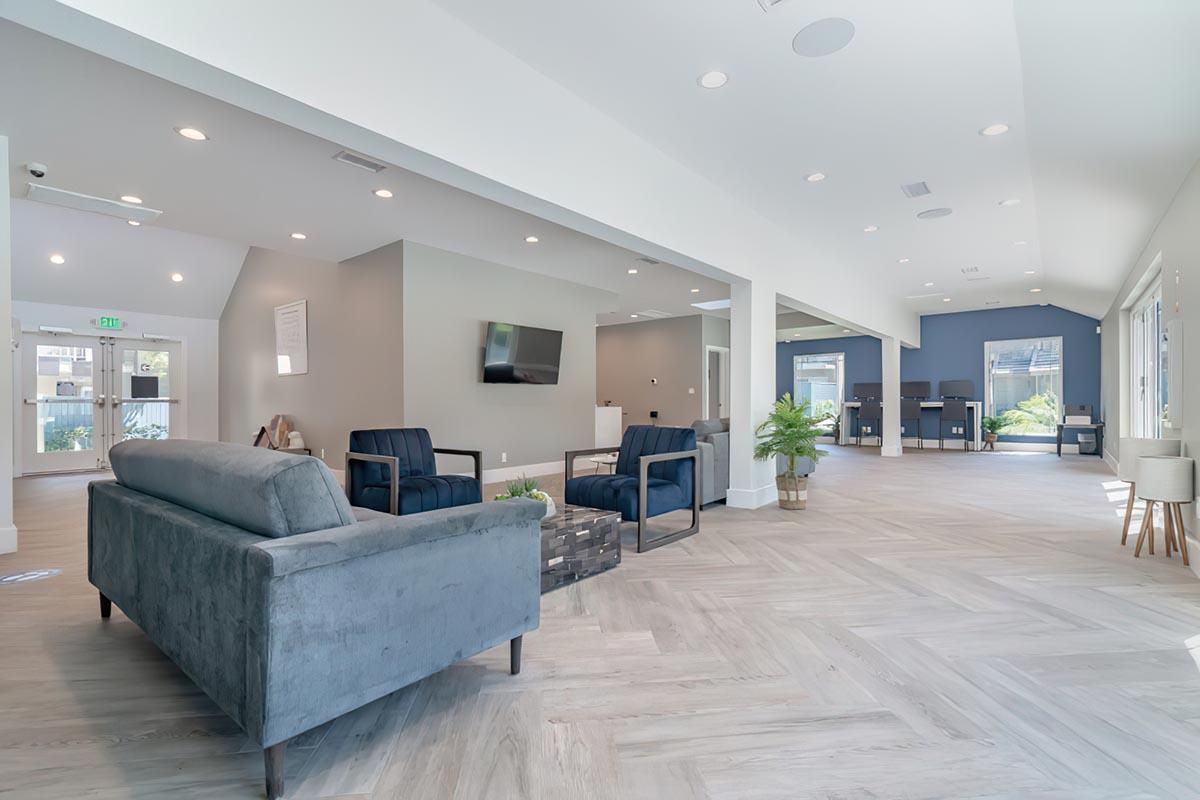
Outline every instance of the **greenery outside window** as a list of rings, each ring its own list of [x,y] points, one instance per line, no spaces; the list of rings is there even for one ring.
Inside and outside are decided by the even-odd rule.
[[[793,395],[797,404],[807,402],[811,416],[819,420],[816,426],[822,430],[822,435],[832,435],[834,417],[840,414],[843,396],[844,353],[828,353],[824,354],[803,354],[794,356],[794,378]]]
[[[1062,417],[1062,337],[1043,337],[1037,338],[985,342],[986,399],[985,414],[998,418],[1001,423],[999,433],[1008,436],[1053,436]]]

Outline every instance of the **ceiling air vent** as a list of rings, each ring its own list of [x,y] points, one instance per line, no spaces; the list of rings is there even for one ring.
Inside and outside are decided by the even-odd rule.
[[[926,183],[922,181],[903,185],[900,187],[905,196],[909,198],[915,198],[931,194],[931,191]]]
[[[654,309],[649,309],[636,312],[639,318],[657,319],[671,317],[670,313]]]
[[[758,0],[758,2],[764,12],[768,12],[773,8],[787,2],[787,0]]]
[[[52,205],[111,216],[127,220],[132,220],[142,223],[154,222],[164,212],[140,205],[130,204],[104,198],[96,197],[29,182],[26,195],[27,199]]]
[[[343,150],[336,154],[332,159],[346,164],[375,173],[379,173],[387,168],[386,164],[379,162],[364,155],[352,152],[347,150]]]
[[[920,212],[916,216],[917,218],[922,220],[933,219],[948,216],[953,213],[951,208],[943,208],[930,209]]]
[[[642,256],[635,259],[638,261],[650,265],[657,265],[661,263],[661,262],[657,260],[650,257]]]
[[[965,275],[973,274],[979,272],[979,266],[965,266],[959,270]]]
[[[981,276],[968,277],[967,280],[969,282],[974,282],[985,281],[990,280],[990,276],[985,276],[979,275]]]
[[[985,305],[990,306],[994,306],[999,305],[1001,301],[997,300],[987,300],[989,301],[985,301]]]

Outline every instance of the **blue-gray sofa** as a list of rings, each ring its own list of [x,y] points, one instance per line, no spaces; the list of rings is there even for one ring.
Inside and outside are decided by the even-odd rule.
[[[100,593],[101,616],[108,617],[114,603],[264,750],[268,798],[283,794],[283,744],[290,738],[491,647],[510,641],[511,672],[519,671],[521,634],[539,626],[541,503],[525,499],[457,507],[401,517],[351,507],[330,470],[319,459],[238,445],[208,442],[130,440],[110,450],[116,480],[89,484],[88,529],[88,577]]]

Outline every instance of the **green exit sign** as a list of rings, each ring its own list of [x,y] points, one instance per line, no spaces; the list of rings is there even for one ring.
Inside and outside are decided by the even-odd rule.
[[[102,316],[98,318],[98,327],[102,329],[114,329],[118,330],[122,328],[122,322],[120,318],[115,316]]]

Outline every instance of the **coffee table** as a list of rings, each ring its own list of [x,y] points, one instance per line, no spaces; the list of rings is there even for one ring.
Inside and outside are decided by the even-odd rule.
[[[621,561],[620,513],[571,505],[564,505],[552,516],[541,521],[541,591],[544,593],[616,567]]]

